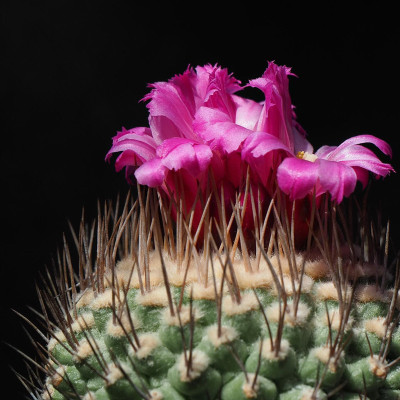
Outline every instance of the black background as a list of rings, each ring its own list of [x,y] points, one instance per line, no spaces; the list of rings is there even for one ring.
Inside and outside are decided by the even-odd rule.
[[[83,205],[89,217],[94,215],[97,200],[111,199],[128,190],[123,175],[115,173],[113,167],[103,161],[117,129],[147,125],[147,112],[144,104],[138,102],[147,92],[147,83],[167,79],[191,65],[217,63],[225,67],[243,82],[261,76],[269,60],[292,67],[299,78],[291,78],[291,95],[297,110],[298,118],[316,149],[324,144],[336,145],[351,136],[364,133],[373,134],[390,142],[394,152],[393,164],[398,171],[400,167],[398,98],[400,89],[397,58],[400,42],[395,12],[382,3],[372,6],[360,4],[355,8],[335,6],[294,8],[290,3],[277,7],[268,2],[259,3],[241,2],[236,6],[228,4],[217,10],[218,3],[185,2],[173,3],[70,0],[7,0],[1,4],[1,62],[4,68],[1,74],[2,117],[1,132],[1,225],[2,231],[0,269],[2,340],[32,354],[19,320],[9,309],[25,312],[27,305],[37,307],[34,283],[62,243],[62,232],[67,230],[67,218],[77,227]],[[398,175],[394,174],[373,186],[371,203],[392,219],[393,242],[399,247]],[[23,398],[25,393],[9,369],[9,364],[21,372],[24,368],[19,356],[2,343],[1,358],[6,371],[1,375],[11,390],[13,399]],[[245,94],[261,100],[255,90]]]

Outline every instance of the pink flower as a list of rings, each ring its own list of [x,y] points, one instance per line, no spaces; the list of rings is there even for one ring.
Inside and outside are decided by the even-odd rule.
[[[386,155],[392,155],[390,146],[384,141],[371,135],[359,135],[344,141],[340,146],[323,146],[314,154],[306,150],[300,151],[296,154],[292,153],[290,157],[285,158],[278,168],[277,176],[278,184],[282,191],[290,196],[291,200],[303,198],[315,190],[317,196],[328,191],[335,202],[340,203],[344,197],[348,197],[355,189],[357,181],[361,182],[364,187],[367,183],[370,171],[377,176],[385,176],[394,170],[390,164],[383,163],[372,151],[359,144],[366,143],[372,143]]]
[[[232,193],[232,199],[226,199],[228,205],[234,198],[234,192],[243,191],[248,166],[252,187],[261,187],[263,193],[272,197],[276,178],[280,187],[292,200],[303,198],[315,191],[318,196],[329,191],[333,200],[339,203],[353,192],[358,180],[365,186],[370,172],[378,176],[385,176],[394,169],[388,164],[381,162],[373,152],[360,144],[372,143],[386,155],[392,155],[387,143],[373,136],[363,135],[349,139],[337,147],[324,146],[314,154],[313,150],[296,118],[289,94],[289,76],[293,75],[289,68],[270,62],[262,77],[251,80],[244,86],[261,90],[266,99],[260,103],[240,96],[236,93],[243,88],[240,82],[221,67],[208,65],[202,67],[188,68],[183,74],[174,76],[167,82],[152,83],[150,93],[144,97],[149,111],[149,127],[141,127],[119,131],[105,159],[110,159],[113,153],[119,153],[115,163],[117,171],[126,168],[126,176],[131,182],[133,173],[139,183],[152,187],[160,187],[167,193],[173,192],[179,197],[179,188],[175,186],[178,178],[186,191],[205,189],[208,185],[210,170],[217,185],[224,186],[226,193]],[[188,208],[194,198],[184,193]]]

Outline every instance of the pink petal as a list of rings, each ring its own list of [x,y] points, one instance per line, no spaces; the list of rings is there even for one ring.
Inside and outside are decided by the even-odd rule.
[[[264,106],[255,130],[267,132],[277,137],[287,146],[293,151],[292,123],[293,117],[292,106],[288,86],[289,86],[288,75],[291,75],[290,68],[283,66],[278,66],[274,63],[270,62],[266,70],[261,78],[251,80],[247,86],[255,87],[263,91],[265,98]]]
[[[196,74],[194,70],[189,66],[183,74],[176,75],[168,81],[175,86],[180,93],[180,97],[184,100],[185,104],[189,111],[192,116],[196,113],[195,112],[199,106],[199,102],[203,102],[204,97],[199,97],[198,88],[199,84],[199,80],[204,80],[204,84],[208,84],[208,77],[205,76],[201,77],[197,74]]]
[[[162,143],[165,140],[176,137],[185,137],[182,133],[172,120],[167,117],[163,116],[150,116],[149,119],[149,124],[153,133],[153,137],[158,145]]]
[[[294,157],[285,158],[278,168],[277,175],[278,185],[283,192],[289,195],[291,200],[300,199],[311,193],[318,181],[319,170],[319,166],[318,164]]]
[[[199,225],[202,214],[202,210],[201,201],[196,197],[199,183],[198,180],[185,170],[180,170],[178,173],[173,171],[167,174],[165,182],[166,187],[168,187],[168,199],[171,193],[173,198],[175,198],[175,202],[171,200],[171,213],[174,219],[176,219],[177,211],[175,205],[182,200],[182,205],[185,215],[194,207],[193,221],[192,228],[192,235],[194,236]],[[201,241],[201,233],[200,234],[199,240]],[[196,201],[196,205],[194,206],[195,201]]]
[[[193,127],[196,133],[214,150],[229,154],[237,150],[241,144],[251,132],[251,131],[234,123],[227,114],[219,110],[206,107],[201,107],[197,112],[193,123]]]
[[[394,171],[391,165],[386,163],[382,163],[376,155],[369,149],[363,146],[357,145],[353,145],[348,147],[344,148],[339,152],[336,152],[334,157],[335,161],[340,161],[341,163],[351,167],[359,167],[371,172],[377,175],[382,176],[386,176],[389,172]]]
[[[156,153],[156,144],[153,138],[146,133],[151,130],[147,128],[135,128],[129,131],[125,130],[118,132],[117,136],[113,138],[113,144],[106,156],[106,160],[110,160],[112,154],[119,152],[123,153],[116,159],[116,167],[117,171],[121,170],[124,166],[128,166],[130,165],[135,166],[155,157]]]
[[[137,135],[142,136],[152,136],[152,133],[150,128],[146,127],[137,127],[126,130],[123,126],[122,131],[117,132],[117,136],[113,137],[113,142],[115,141],[117,142],[121,140],[128,139],[132,136],[133,134],[135,138]]]
[[[370,143],[375,145],[379,149],[386,155],[392,156],[392,152],[391,148],[388,143],[372,135],[359,135],[346,140],[341,144],[337,148],[337,149],[330,154],[329,158],[336,159],[336,154],[341,152],[345,148],[350,146],[357,145],[365,143]]]
[[[329,155],[335,150],[337,149],[337,146],[330,146],[324,145],[326,146],[323,146],[316,151],[315,154],[318,158],[329,159]]]
[[[213,152],[213,156],[210,162],[210,173],[212,174],[217,185],[219,185],[219,182],[223,179],[226,174],[226,169],[224,163],[219,154]],[[210,183],[208,174],[207,176],[206,174],[203,179],[201,179],[204,189]]]
[[[256,158],[261,157],[265,155],[274,150],[283,150],[289,154],[293,154],[289,148],[285,145],[277,138],[269,133],[261,132],[254,132],[244,141],[242,151],[242,158],[251,163],[252,158]]]
[[[144,163],[136,170],[134,174],[139,184],[146,185],[150,187],[156,187],[162,185],[165,179],[168,169],[162,164],[162,160],[158,158],[155,158],[151,160]]]
[[[170,139],[165,140],[162,144],[158,146],[156,151],[157,157],[162,158],[166,157],[167,155],[177,147],[188,143],[193,144],[194,142],[188,139],[179,137],[175,137]]]
[[[200,106],[204,105],[204,101],[207,99],[208,95],[210,76],[213,72],[215,67],[210,64],[203,66],[197,66],[195,69],[197,78],[195,82],[196,94],[197,92],[199,102],[195,103],[197,104],[196,111]]]
[[[156,142],[160,143],[164,140],[176,136],[196,139],[192,129],[192,124],[193,116],[190,111],[190,108],[178,87],[169,82],[159,82],[152,85],[153,89],[151,93],[144,99],[152,99],[147,106],[150,112],[150,116],[149,120],[151,129]]]
[[[165,141],[157,150],[157,155],[162,159],[162,163],[167,169],[177,171],[181,169],[184,169],[194,176],[196,176],[207,169],[213,155],[209,146],[202,144],[197,144],[182,138],[176,138]]]
[[[256,173],[258,177],[257,179],[267,188],[270,184],[271,173],[274,172],[282,160],[282,154],[275,154],[275,150],[282,150],[289,155],[293,155],[288,147],[283,144],[279,139],[274,136],[264,132],[255,132],[246,139],[243,145],[241,154],[243,159],[248,163],[252,171]]]
[[[117,172],[121,171],[124,167],[137,166],[142,164],[145,160],[138,156],[136,152],[128,149],[123,152],[119,155],[115,161],[115,168]]]
[[[254,130],[258,121],[261,112],[263,107],[261,104],[249,99],[242,98],[238,96],[232,96],[236,104],[236,110],[235,123],[250,130]]]
[[[120,152],[128,151],[127,150],[135,152],[142,160],[148,160],[155,157],[156,147],[153,138],[149,137],[135,137],[137,138],[127,139],[122,141],[112,146],[109,152],[107,153],[106,157],[107,161],[113,153]]]
[[[239,81],[235,79],[232,75],[228,74],[228,70],[215,66],[211,72],[209,78],[209,83],[206,96],[204,100],[204,106],[217,109],[227,114],[231,120],[234,120],[236,112],[236,105],[232,96],[233,93],[241,89]]]
[[[368,183],[369,179],[369,173],[368,171],[364,169],[359,167],[354,166],[352,167],[357,176],[357,180],[361,182],[363,189],[365,189]]]
[[[313,152],[313,147],[310,142],[306,139],[306,137],[295,128],[293,128],[293,150],[294,154],[296,154],[301,151],[303,151],[312,154]]]
[[[277,170],[272,167],[277,166],[282,162],[282,157],[274,152],[272,152],[262,157],[254,158],[249,162],[250,168],[250,177],[253,182],[262,184],[268,191],[272,196],[271,192],[272,188],[271,180],[272,174]]]
[[[242,159],[242,158],[239,152],[234,152],[228,155],[227,155],[225,163],[226,163],[226,171],[228,172],[226,175],[226,180],[230,181],[235,189],[241,188],[240,187],[243,182],[246,172],[246,166]]]
[[[343,200],[343,197],[348,197],[355,189],[357,180],[357,176],[353,168],[347,166],[339,162],[329,161],[322,159],[318,159],[316,163],[319,167],[319,181],[322,188],[323,189],[331,194],[333,200],[339,203]]]

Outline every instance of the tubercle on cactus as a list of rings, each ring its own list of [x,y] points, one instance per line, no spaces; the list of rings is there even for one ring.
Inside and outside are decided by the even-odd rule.
[[[278,192],[264,211],[247,184],[245,198],[251,202],[255,236],[247,239],[241,225],[246,207],[237,200],[228,216],[216,192],[203,199],[198,192],[203,211],[199,226],[193,230],[193,210],[184,213],[182,199],[171,197],[168,203],[164,194],[154,189],[139,188],[137,201],[129,195],[122,206],[106,203],[94,223],[88,226],[83,219],[78,232],[71,231],[78,255],[73,256],[66,241],[58,259],[58,277],[54,279],[48,274],[43,289],[38,292],[42,309],[37,324],[23,317],[40,337],[32,340],[40,361],[31,360],[30,377],[21,379],[34,398],[51,399],[117,400],[132,399],[315,399],[398,398],[400,391],[400,373],[396,365],[400,359],[399,298],[400,273],[392,274],[395,262],[388,266],[388,225],[382,228],[360,211],[358,229],[349,228],[345,208],[332,203],[326,198],[324,207],[312,208],[306,245],[300,252],[295,245],[295,221],[288,216],[285,197]],[[209,209],[212,196],[218,207],[219,218],[211,217]]]

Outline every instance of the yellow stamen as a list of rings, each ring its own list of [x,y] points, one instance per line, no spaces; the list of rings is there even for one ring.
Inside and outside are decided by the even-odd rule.
[[[301,159],[305,158],[304,157],[305,152],[303,151],[299,151],[296,156],[297,158]]]
[[[307,160],[305,161],[315,162],[315,161],[318,157],[314,154],[303,151],[299,151],[296,155],[297,158]]]

